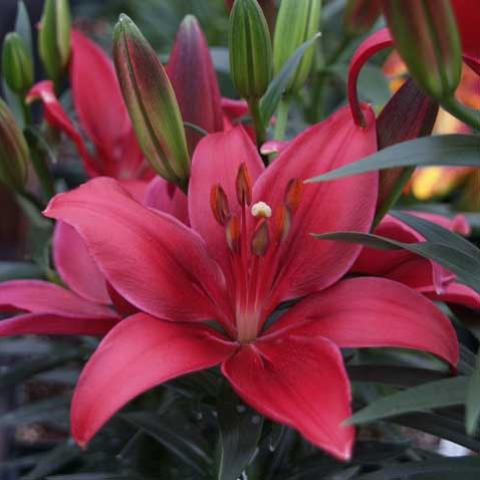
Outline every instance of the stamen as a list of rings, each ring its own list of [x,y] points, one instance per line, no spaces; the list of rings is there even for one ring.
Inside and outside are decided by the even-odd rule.
[[[284,205],[279,207],[274,210],[273,223],[274,235],[276,243],[282,242],[287,237],[290,230],[291,224],[291,214],[288,209]]]
[[[284,204],[291,214],[294,214],[297,210],[300,204],[301,199],[303,190],[303,182],[299,179],[291,179],[288,183],[285,191],[284,200]]]
[[[247,167],[245,163],[242,163],[239,167],[236,179],[236,191],[238,203],[242,206],[246,205],[250,205],[252,200],[252,181]]]
[[[260,256],[264,256],[268,249],[270,242],[270,238],[268,226],[266,218],[262,218],[256,227],[252,237],[251,244],[251,251],[253,255]]]
[[[264,202],[261,201],[254,204],[251,209],[251,212],[254,217],[269,218],[272,216],[272,210],[270,206]]]
[[[231,251],[237,254],[241,252],[241,242],[240,244],[241,236],[241,223],[238,216],[232,216],[228,223],[226,227],[226,237],[227,243]]]
[[[220,225],[225,226],[229,220],[231,216],[228,200],[225,192],[221,186],[218,184],[213,186],[211,190],[210,201],[213,214],[216,220]]]

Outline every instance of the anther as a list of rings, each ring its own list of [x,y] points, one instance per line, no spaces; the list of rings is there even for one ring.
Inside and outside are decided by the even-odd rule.
[[[284,241],[290,231],[291,223],[291,214],[285,206],[281,206],[275,209],[273,220],[273,224],[274,238],[276,242]]]
[[[220,185],[214,185],[211,190],[210,201],[213,214],[216,220],[220,225],[225,226],[229,220],[231,216],[228,199],[224,190]]]
[[[252,183],[250,175],[247,167],[245,163],[242,163],[239,167],[236,179],[236,191],[238,203],[242,206],[246,205],[250,205],[252,200]]]
[[[254,204],[251,209],[251,212],[254,217],[269,218],[272,216],[272,210],[270,206],[264,202],[261,201]]]
[[[235,253],[240,253],[241,245],[240,241],[241,239],[241,224],[238,216],[232,216],[228,222],[226,229],[226,237],[227,243],[231,251]]]
[[[288,183],[285,191],[284,200],[284,204],[291,214],[294,214],[297,210],[300,204],[301,199],[303,190],[303,182],[298,178],[296,179],[291,179]]]
[[[262,218],[256,227],[252,237],[251,244],[251,251],[253,255],[260,256],[264,256],[268,249],[270,242],[270,237],[267,220],[264,218]]]

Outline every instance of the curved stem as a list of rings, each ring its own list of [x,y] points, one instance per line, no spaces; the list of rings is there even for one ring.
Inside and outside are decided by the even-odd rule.
[[[466,124],[476,130],[480,130],[480,112],[472,109],[458,102],[453,96],[451,97],[440,101],[441,107]]]
[[[266,138],[266,128],[265,128],[260,109],[258,99],[252,99],[248,101],[249,108],[253,121],[256,135],[257,145],[260,146],[265,142]]]

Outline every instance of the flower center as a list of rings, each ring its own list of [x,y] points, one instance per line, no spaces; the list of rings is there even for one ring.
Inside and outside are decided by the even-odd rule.
[[[228,197],[220,184],[214,185],[211,190],[211,208],[216,222],[225,229],[226,241],[229,249],[233,284],[231,290],[235,305],[235,318],[238,342],[247,343],[256,338],[265,318],[265,301],[273,286],[281,258],[279,254],[280,245],[285,241],[291,229],[292,219],[299,206],[302,190],[302,182],[298,179],[292,179],[287,185],[282,202],[273,208],[263,200],[252,204],[252,182],[246,165],[241,163],[236,178],[236,198],[238,206],[233,212],[230,207]]]

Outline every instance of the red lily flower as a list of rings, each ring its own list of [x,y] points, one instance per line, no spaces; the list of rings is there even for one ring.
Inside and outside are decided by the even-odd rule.
[[[387,251],[364,248],[352,268],[352,272],[389,278],[402,283],[416,290],[432,300],[461,305],[473,309],[480,309],[480,295],[468,286],[458,283],[454,274],[436,263],[423,258],[407,251]],[[424,237],[403,222],[387,214],[374,231],[375,234],[403,242],[410,243],[425,241]],[[439,215],[423,212],[409,212],[413,214],[435,223],[449,230],[465,235],[470,234],[470,228],[464,216],[458,214],[452,219]]]
[[[67,288],[62,287],[51,282],[38,280],[15,280],[0,283],[0,312],[25,312],[8,319],[0,321],[0,336],[9,336],[29,334],[68,335],[85,335],[104,336],[122,317],[110,307],[111,302],[105,279],[87,252],[84,242],[74,229],[66,224],[59,222],[56,227],[53,242],[53,254],[56,267]]]
[[[241,127],[207,136],[198,145],[193,158],[188,200],[190,228],[167,214],[147,209],[133,200],[115,180],[102,178],[93,180],[71,192],[55,196],[44,214],[70,224],[78,231],[105,277],[123,297],[144,313],[135,314],[119,323],[104,339],[82,373],[74,395],[71,417],[72,433],[77,442],[84,447],[111,416],[137,395],[176,376],[221,364],[222,372],[240,396],[249,404],[270,419],[295,427],[307,439],[341,460],[350,458],[355,429],[340,424],[350,415],[350,388],[339,348],[372,346],[413,348],[430,352],[455,365],[458,359],[458,347],[454,331],[448,319],[431,302],[412,289],[388,279],[360,278],[341,280],[360,252],[360,246],[315,240],[309,233],[350,229],[365,232],[370,228],[377,200],[378,174],[366,174],[323,184],[302,184],[304,179],[354,161],[376,150],[376,138],[373,112],[365,106],[366,128],[355,127],[347,108],[300,134],[266,170],[252,142]],[[287,300],[300,301],[272,326],[265,324],[271,313]],[[215,320],[221,332],[205,324],[205,320]]]

